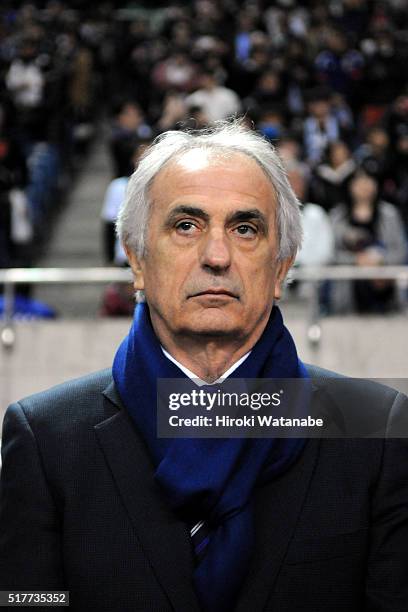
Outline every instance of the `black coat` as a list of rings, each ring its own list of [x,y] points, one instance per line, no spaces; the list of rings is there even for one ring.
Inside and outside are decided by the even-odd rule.
[[[192,585],[193,559],[188,528],[169,508],[153,477],[154,469],[145,444],[119,399],[108,370],[59,386],[10,406],[4,419],[3,462],[0,496],[0,590],[70,590],[70,610],[104,612],[198,612],[199,606]],[[335,439],[325,440],[309,439],[299,461],[283,476],[255,491],[256,548],[239,596],[236,612],[400,612],[408,610],[408,441],[399,439]],[[393,420],[408,409],[405,396],[380,385],[367,392],[368,405]],[[324,395],[325,379],[315,379],[318,394]],[[323,371],[309,367],[312,377],[329,375]]]

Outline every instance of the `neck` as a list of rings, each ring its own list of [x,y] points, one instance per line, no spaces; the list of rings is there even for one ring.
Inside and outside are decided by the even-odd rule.
[[[373,213],[373,209],[371,201],[367,200],[360,200],[354,203],[353,210],[353,216],[355,220],[362,222],[370,222],[372,218]]]
[[[370,209],[373,207],[373,203],[371,199],[363,198],[359,198],[361,199],[356,199],[354,203],[354,208],[357,209]]]
[[[161,344],[172,357],[195,374],[199,378],[209,383],[218,379],[235,363],[244,355],[251,350],[261,336],[266,326],[269,316],[261,320],[255,329],[246,337],[237,335],[229,337],[206,337],[201,334],[175,334],[163,325],[162,321],[153,315],[151,319],[154,331]]]

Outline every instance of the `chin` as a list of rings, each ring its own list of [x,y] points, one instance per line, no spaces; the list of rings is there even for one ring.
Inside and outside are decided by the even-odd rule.
[[[218,337],[229,336],[240,336],[243,330],[242,321],[233,316],[228,316],[227,313],[214,309],[208,309],[207,312],[196,313],[195,315],[181,321],[180,332],[190,335],[198,335]]]

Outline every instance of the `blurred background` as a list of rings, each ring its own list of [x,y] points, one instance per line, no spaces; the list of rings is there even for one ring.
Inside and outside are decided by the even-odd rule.
[[[188,2],[103,2],[93,6],[82,1],[18,2],[3,0],[0,9],[0,269],[29,268],[38,276],[43,268],[116,268],[128,275],[125,256],[115,237],[114,225],[129,176],[146,146],[162,131],[187,127],[198,129],[229,116],[242,116],[248,128],[258,130],[277,147],[302,207],[305,241],[281,307],[303,359],[353,376],[407,377],[408,310],[407,268],[408,182],[408,0],[261,1],[199,0]],[[7,285],[0,285],[1,340],[0,353],[0,418],[8,403],[63,380],[110,365],[118,342],[126,333],[134,306],[130,282],[85,282],[54,284],[24,282],[14,286],[13,313],[7,305]],[[382,268],[400,272],[362,278],[305,280],[308,268],[347,266],[353,269]]]

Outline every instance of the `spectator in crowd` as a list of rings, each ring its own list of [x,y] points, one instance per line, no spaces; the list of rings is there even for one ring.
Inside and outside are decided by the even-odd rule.
[[[317,204],[308,201],[308,177],[302,165],[294,164],[286,166],[288,179],[293,190],[299,201],[303,204],[302,209],[302,218],[303,240],[301,249],[297,253],[295,264],[301,266],[312,266],[327,265],[333,261],[334,253],[334,236],[329,217],[323,208]]]
[[[192,108],[202,108],[194,105],[190,107],[186,104],[185,98],[179,93],[171,90],[165,97],[162,108],[162,113],[157,122],[156,127],[159,132],[171,129],[176,129],[180,123],[187,120],[187,116],[192,114]],[[207,118],[205,118],[205,122],[207,122]]]
[[[342,141],[334,141],[328,145],[322,162],[314,169],[311,182],[311,196],[312,200],[319,203],[325,210],[329,210],[337,204],[344,202],[346,196],[348,185],[357,167],[350,150],[346,143]]]
[[[380,194],[387,198],[393,171],[392,162],[392,154],[389,136],[386,130],[380,126],[380,124],[369,129],[365,140],[358,148],[355,152],[356,161],[364,168],[367,173],[375,177],[379,185]]]
[[[91,52],[77,34],[74,32],[67,37],[68,44],[68,48],[65,52],[69,54],[69,68],[66,75],[66,86],[68,102],[67,113],[70,119],[73,132],[73,137],[78,149],[86,148],[90,141],[93,134],[93,127],[91,118],[93,113],[93,107],[97,101],[95,98],[95,83],[94,60]]]
[[[37,140],[37,135],[42,123],[44,119],[44,99],[45,79],[38,61],[38,49],[35,41],[29,38],[24,38],[20,44],[20,51],[18,56],[12,61],[5,80],[6,84],[19,116],[20,136],[20,141],[27,151],[32,142]]]
[[[397,97],[390,107],[384,119],[384,126],[389,136],[392,148],[395,144],[401,136],[405,136],[408,132],[408,93],[406,93]]]
[[[171,44],[175,51],[182,52],[188,55],[191,50],[191,45],[193,40],[193,36],[192,29],[190,23],[186,20],[181,19],[175,22],[173,26],[169,37],[171,42]]]
[[[352,144],[354,136],[354,120],[351,108],[345,96],[337,93],[332,93],[330,100],[331,102],[331,111],[338,122],[343,138]]]
[[[258,110],[258,115],[257,130],[276,145],[280,138],[284,132],[285,124],[284,113],[283,109],[279,106],[266,105],[265,107]]]
[[[266,69],[260,76],[254,89],[250,99],[248,100],[248,104],[258,107],[273,106],[284,106],[286,101],[286,92],[280,76],[276,70]]]
[[[288,41],[286,53],[283,58],[283,72],[287,85],[287,98],[288,110],[296,123],[291,127],[295,130],[295,127],[303,117],[306,110],[306,102],[304,92],[309,91],[315,83],[314,73],[305,52],[305,47],[306,41],[299,40],[298,38],[292,38]]]
[[[337,206],[330,212],[335,238],[335,263],[361,266],[398,265],[406,263],[407,251],[407,242],[401,217],[396,207],[380,199],[378,181],[363,170],[359,170],[350,182],[348,197],[344,203]],[[361,313],[381,313],[388,312],[396,306],[396,284],[390,280],[373,279],[373,280],[340,281],[333,284],[331,295],[332,307],[333,311],[346,311],[354,308]]]
[[[362,40],[362,44],[365,54],[365,64],[361,89],[361,121],[363,129],[367,129],[379,123],[383,118],[388,107],[399,94],[403,85],[407,83],[406,70],[406,65],[404,61],[405,52],[401,49],[402,53],[398,52],[395,35],[389,25],[373,22],[371,36]],[[395,23],[396,29],[400,27]]]
[[[295,164],[296,165],[302,164],[304,168],[304,172],[307,173],[309,170],[309,166],[304,162],[302,162],[302,148],[301,144],[294,134],[286,132],[279,141],[276,146],[279,154],[285,165]]]
[[[249,59],[252,43],[251,38],[251,34],[256,28],[254,16],[247,10],[244,10],[239,12],[237,20],[237,26],[234,41],[234,45],[235,57],[238,62],[243,63]]]
[[[203,71],[200,78],[200,88],[196,91],[188,96],[186,101],[189,106],[199,106],[208,118],[210,122],[227,118],[228,117],[237,114],[241,111],[241,103],[237,94],[232,90],[219,84],[213,71]]]
[[[330,101],[330,94],[328,90],[324,88],[317,88],[309,92],[308,99],[308,115],[305,120],[304,125],[304,144],[307,161],[313,166],[319,163],[322,159],[325,150],[329,143],[338,140],[341,135],[339,122],[332,111]]]
[[[408,236],[408,127],[406,134],[401,134],[397,139],[395,145],[396,150],[392,170],[392,177],[393,181],[390,193],[393,203],[397,206],[404,221],[405,229]]]
[[[122,169],[124,174],[112,180],[107,188],[101,213],[101,217],[103,224],[103,250],[105,263],[109,265],[115,264],[120,265],[124,264],[127,260],[126,256],[116,236],[115,226],[120,208],[124,200],[127,186],[129,178],[133,172],[141,156],[147,147],[152,142],[151,138],[147,137],[143,139],[139,138],[137,143],[133,148],[129,146],[127,153],[126,165],[122,159],[123,164]],[[123,153],[127,152],[124,148]]]
[[[29,264],[28,251],[32,237],[32,227],[25,190],[27,179],[27,172],[25,158],[17,139],[13,138],[7,127],[9,119],[9,111],[4,101],[0,106],[0,268],[9,267],[19,265],[23,266]]]
[[[101,213],[103,228],[103,245],[104,257],[106,265],[128,266],[127,257],[122,245],[116,235],[116,223],[119,211],[124,201],[129,178],[137,166],[139,160],[148,146],[153,142],[151,138],[140,138],[134,150],[129,150],[129,154],[126,174],[112,180],[107,189]],[[134,309],[134,292],[130,283],[113,282],[104,290],[99,315],[106,317],[131,316]]]
[[[129,157],[133,151],[139,139],[151,137],[152,129],[145,121],[141,107],[133,100],[126,99],[120,100],[114,106],[112,114],[113,118],[109,140],[114,174],[115,177],[129,176],[128,172],[129,168]]]
[[[196,75],[197,71],[195,66],[190,60],[187,54],[177,51],[162,61],[157,63],[152,75],[152,83],[160,90],[165,92],[169,90],[184,92],[191,92],[196,82]]]
[[[326,85],[333,91],[346,96],[352,96],[356,87],[358,87],[363,75],[364,59],[362,53],[355,49],[349,47],[345,31],[335,28],[329,28],[325,37],[325,47],[317,56],[315,60],[314,65],[317,75],[317,79],[322,85]]]
[[[302,204],[301,214],[303,235],[302,245],[297,254],[294,265],[304,267],[325,265],[332,264],[334,257],[334,236],[329,217],[322,207],[308,200],[309,182],[309,175],[306,165],[293,161],[286,164],[287,175],[291,186],[298,199]],[[301,282],[290,285],[295,291],[297,296],[309,298],[313,288],[311,284]],[[327,309],[327,283],[319,283],[319,300],[322,308]]]
[[[253,35],[254,40],[251,43],[251,48],[249,58],[243,62],[235,62],[231,65],[229,78],[229,82],[231,86],[241,99],[245,99],[251,96],[263,72],[271,68],[271,56],[267,39],[258,33],[256,37]]]

